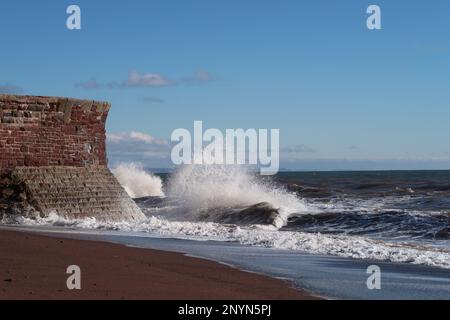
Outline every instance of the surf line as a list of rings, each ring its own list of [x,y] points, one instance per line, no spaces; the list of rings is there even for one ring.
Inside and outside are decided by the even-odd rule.
[[[173,146],[171,153],[171,160],[176,165],[186,164],[235,165],[252,165],[258,167],[262,175],[275,175],[279,169],[279,129],[270,129],[270,137],[268,129],[226,129],[224,134],[218,129],[211,128],[203,131],[203,121],[194,121],[193,139],[190,131],[182,128],[174,130],[171,136],[171,143],[178,143]],[[270,148],[269,145],[269,137],[270,139]],[[206,142],[206,146],[202,145]]]

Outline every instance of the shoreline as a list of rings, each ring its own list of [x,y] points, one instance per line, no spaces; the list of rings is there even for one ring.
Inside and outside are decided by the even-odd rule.
[[[213,261],[189,256],[179,253],[139,248],[104,242],[53,237],[18,231],[0,230],[0,300],[10,299],[14,300],[21,299],[80,299],[95,300],[99,299],[176,300],[306,300],[319,299],[309,294],[290,286],[289,282],[254,273],[244,271]],[[67,279],[70,275],[65,273],[69,265],[79,265],[81,269],[81,290],[68,290],[66,284]]]

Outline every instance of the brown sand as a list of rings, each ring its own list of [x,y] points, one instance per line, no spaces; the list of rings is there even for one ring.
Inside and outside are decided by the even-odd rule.
[[[0,230],[0,299],[178,299],[207,300],[227,299],[314,299],[310,295],[290,288],[286,282],[255,274],[244,272],[210,261],[185,256],[181,254],[145,249],[131,248],[120,245],[98,242],[54,238],[18,232]],[[78,265],[81,269],[81,290],[68,290],[66,284],[67,277],[66,270],[69,265]]]

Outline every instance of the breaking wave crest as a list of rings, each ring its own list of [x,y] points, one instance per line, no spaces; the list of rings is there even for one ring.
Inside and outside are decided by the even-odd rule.
[[[150,173],[144,171],[142,167],[134,163],[122,163],[112,170],[113,173],[119,182],[123,187],[131,198],[136,198],[152,196],[164,196],[163,187],[162,181],[160,177],[155,176]]]
[[[201,220],[230,223],[238,223],[242,220],[254,221],[249,224],[266,224],[262,221],[273,221],[270,223],[280,228],[284,225],[291,214],[307,211],[306,205],[294,194],[279,186],[275,186],[272,181],[266,181],[238,166],[206,165],[192,165],[182,167],[171,177],[168,183],[168,196],[175,199],[179,199],[186,209],[182,214],[186,220],[196,221]]]

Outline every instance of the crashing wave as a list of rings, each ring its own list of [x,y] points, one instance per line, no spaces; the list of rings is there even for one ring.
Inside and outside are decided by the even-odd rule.
[[[182,167],[170,178],[168,185],[168,196],[179,200],[186,209],[179,212],[177,218],[190,221],[207,221],[237,223],[247,220],[244,224],[248,224],[252,219],[256,223],[263,220],[278,227],[282,227],[290,215],[308,211],[306,205],[294,194],[275,184],[271,181],[266,181],[238,166],[204,165],[191,165]]]
[[[138,198],[152,196],[164,196],[163,187],[162,181],[160,177],[155,176],[150,173],[146,172],[142,167],[134,163],[123,163],[111,170],[119,182],[129,195],[130,197],[134,198]]]

